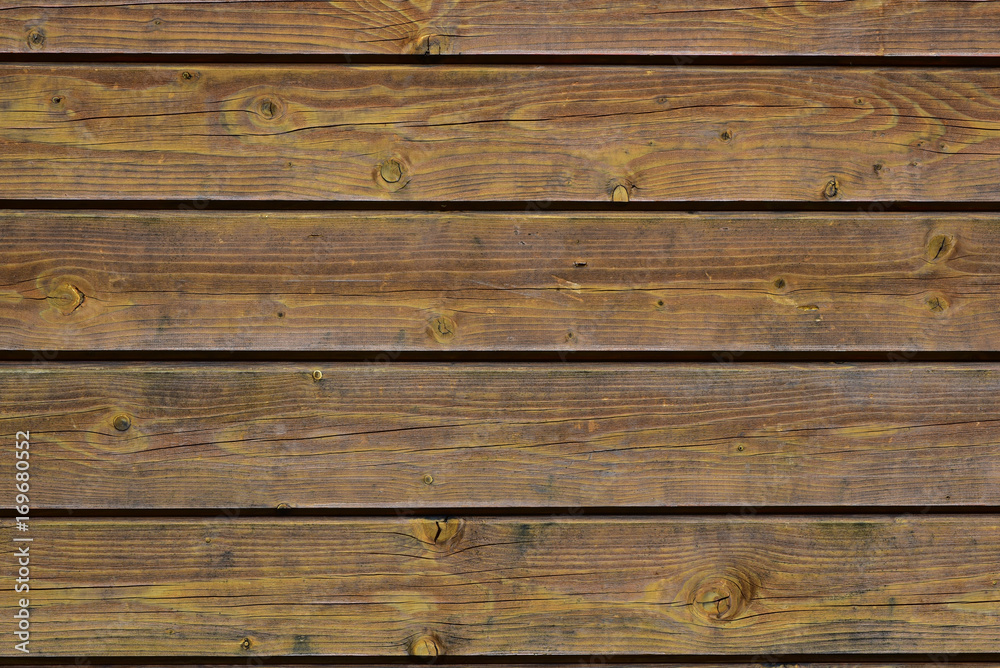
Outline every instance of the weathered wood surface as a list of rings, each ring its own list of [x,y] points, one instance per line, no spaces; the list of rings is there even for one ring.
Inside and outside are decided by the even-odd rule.
[[[1000,71],[990,69],[605,67],[262,65],[258,66],[8,65],[0,69],[0,166],[6,198],[336,200],[577,202],[646,201],[997,201],[1000,197]]]
[[[305,655],[347,656],[585,654],[617,655],[946,652],[995,653],[1000,645],[1000,527],[995,516],[924,516],[893,517],[515,518],[432,519],[414,518],[348,519],[33,520],[31,550],[39,562],[31,582],[32,652],[36,656]],[[3,549],[9,564],[15,548],[8,538]],[[7,637],[15,620],[8,614],[2,622]],[[4,643],[0,655],[12,656],[14,649]]]
[[[1000,341],[1000,216],[994,214],[748,214],[618,213],[162,212],[104,212],[0,211],[0,233],[6,245],[0,272],[0,348],[11,350],[351,350],[379,352],[462,350],[760,350],[852,350],[913,351],[998,350]]]
[[[73,53],[388,54],[510,54],[871,55],[1000,55],[995,27],[1000,21],[1000,9],[995,2],[922,2],[915,0],[869,0],[849,2],[819,2],[804,0],[674,0],[634,3],[611,3],[594,0],[569,0],[555,5],[549,0],[518,1],[440,0],[425,2],[396,2],[391,0],[277,1],[223,1],[123,2],[119,0],[50,0],[43,5],[15,2],[0,8],[0,51],[32,53]]]
[[[39,509],[197,509],[547,508],[668,507],[937,506],[1000,505],[1000,371],[994,365],[722,365],[447,365],[425,364],[60,365],[0,366],[0,395],[6,399],[0,429],[8,442],[21,430],[31,431],[32,507]],[[4,458],[0,472],[14,480],[14,458]]]

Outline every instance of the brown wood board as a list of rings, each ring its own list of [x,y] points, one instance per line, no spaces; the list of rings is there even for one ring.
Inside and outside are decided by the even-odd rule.
[[[1000,10],[994,2],[920,2],[916,0],[869,0],[849,2],[816,2],[805,0],[672,0],[657,2],[611,3],[594,0],[568,0],[555,4],[541,0],[394,2],[388,0],[280,1],[225,1],[124,2],[120,0],[48,0],[44,5],[16,2],[0,9],[0,50],[10,53],[237,54],[508,55],[513,54],[608,54],[681,56],[681,64],[706,55],[827,56],[1000,56],[1000,44],[992,27],[1000,23]]]
[[[0,272],[0,348],[8,350],[369,351],[372,358],[395,359],[404,351],[714,351],[731,360],[727,351],[884,351],[909,360],[919,351],[988,351],[1000,348],[1000,218],[997,214],[757,213],[612,213],[226,212],[208,210],[128,212],[1,211],[0,234],[8,245]]]
[[[764,508],[1000,506],[1000,375],[994,365],[888,364],[846,365],[821,364],[507,365],[375,364],[74,365],[54,364],[0,366],[0,394],[12,400],[0,420],[6,442],[19,431],[30,431],[31,508],[112,511],[247,509],[354,510],[428,508],[537,508],[569,513],[618,507],[729,508],[740,514]],[[0,472],[13,481],[15,458],[4,458]]]
[[[365,65],[28,65],[0,67],[0,169],[5,175],[3,193],[7,199],[177,199],[429,202],[448,201],[504,201],[544,208],[548,202],[848,202],[992,202],[1000,200],[1000,72],[992,69],[763,67],[411,66]]]
[[[995,623],[1000,595],[1000,531],[995,516],[608,518],[301,519],[34,520],[30,553],[39,556],[28,596],[35,626],[30,646],[37,656],[320,656],[666,654],[740,655],[797,653],[990,652],[1000,643],[1000,626]],[[8,614],[2,623],[9,638],[14,619]],[[9,562],[17,544],[7,541],[4,551]],[[6,643],[0,655],[16,655]]]

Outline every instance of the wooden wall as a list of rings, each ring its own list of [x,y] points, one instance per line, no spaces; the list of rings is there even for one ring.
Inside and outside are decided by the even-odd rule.
[[[0,8],[0,479],[2,518],[0,661],[7,666],[360,667],[437,663],[459,667],[743,668],[784,663],[813,668],[983,668],[1000,663],[1000,76],[1000,2],[893,0],[287,0],[4,0]]]

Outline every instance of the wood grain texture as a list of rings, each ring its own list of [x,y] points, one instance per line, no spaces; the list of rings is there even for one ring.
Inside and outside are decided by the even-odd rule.
[[[1000,645],[1000,543],[996,515],[964,516],[605,518],[344,519],[34,520],[32,551],[40,560],[29,593],[34,627],[30,647],[36,656],[234,656],[579,655],[850,653],[932,652],[995,653]],[[7,637],[15,621],[9,614],[0,623]],[[15,556],[9,538],[3,548],[7,564]],[[11,657],[14,648],[4,643],[0,654]]]
[[[921,2],[917,0],[866,0],[847,2],[817,2],[804,0],[670,0],[612,4],[595,0],[569,0],[555,4],[545,0],[431,0],[405,3],[388,0],[274,1],[123,2],[119,0],[48,0],[44,5],[15,2],[0,8],[0,51],[33,53],[358,54],[477,54],[844,55],[1000,55],[994,26],[1000,23],[1000,9],[995,2]]]
[[[0,234],[7,245],[0,271],[0,348],[11,350],[344,350],[382,352],[468,350],[629,350],[692,351],[880,350],[901,351],[1000,350],[1000,216],[994,214],[786,214],[257,212],[0,212]]]
[[[447,365],[425,364],[60,365],[0,366],[0,396],[11,398],[0,416],[0,433],[11,443],[17,430],[31,431],[32,508],[41,509],[196,509],[551,508],[564,512],[620,506],[704,507],[813,506],[1000,506],[1000,370],[994,365],[710,365]],[[13,481],[15,459],[7,457],[0,472]]]
[[[1000,71],[991,69],[582,67],[314,65],[248,66],[8,65],[0,69],[0,162],[6,198],[461,201],[574,202],[651,201],[1000,201]]]

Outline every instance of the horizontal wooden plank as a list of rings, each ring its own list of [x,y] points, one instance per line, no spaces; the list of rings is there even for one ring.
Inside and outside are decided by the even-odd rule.
[[[36,509],[203,509],[523,508],[732,507],[748,512],[759,506],[1000,506],[1000,368],[992,365],[760,365],[689,364],[671,365],[450,365],[418,364],[60,365],[0,366],[1,432],[10,444],[18,431],[30,431],[31,503]],[[0,472],[13,481],[15,458],[4,457]]]
[[[309,200],[486,201],[550,202],[697,201],[1000,201],[1000,71],[994,69],[848,68],[785,68],[381,66],[377,65],[142,66],[112,65],[8,65],[0,68],[0,162],[6,198]]]
[[[8,243],[0,273],[0,348],[11,350],[220,350],[383,351],[395,358],[401,351],[486,350],[783,351],[787,350],[980,351],[1000,349],[1000,217],[996,214],[782,214],[572,213],[208,212],[0,212],[0,235]]]
[[[1000,525],[994,515],[972,516],[828,517],[400,519],[31,520],[29,593],[7,592],[8,611],[22,594],[30,601],[30,652],[37,656],[251,656],[560,655],[737,654],[934,652],[995,653],[999,646]],[[5,520],[4,559],[14,564],[11,520]],[[0,624],[10,639],[16,619],[7,613]],[[18,655],[11,643],[3,643],[0,656]]]
[[[600,54],[733,55],[1000,55],[1000,46],[991,27],[1000,23],[1000,10],[994,2],[923,2],[916,0],[866,0],[862,2],[814,2],[805,0],[672,0],[626,4],[584,0],[561,1],[557,10],[546,0],[512,1],[393,2],[388,0],[198,1],[50,0],[41,6],[24,2],[0,9],[0,51],[29,53],[362,54]]]

